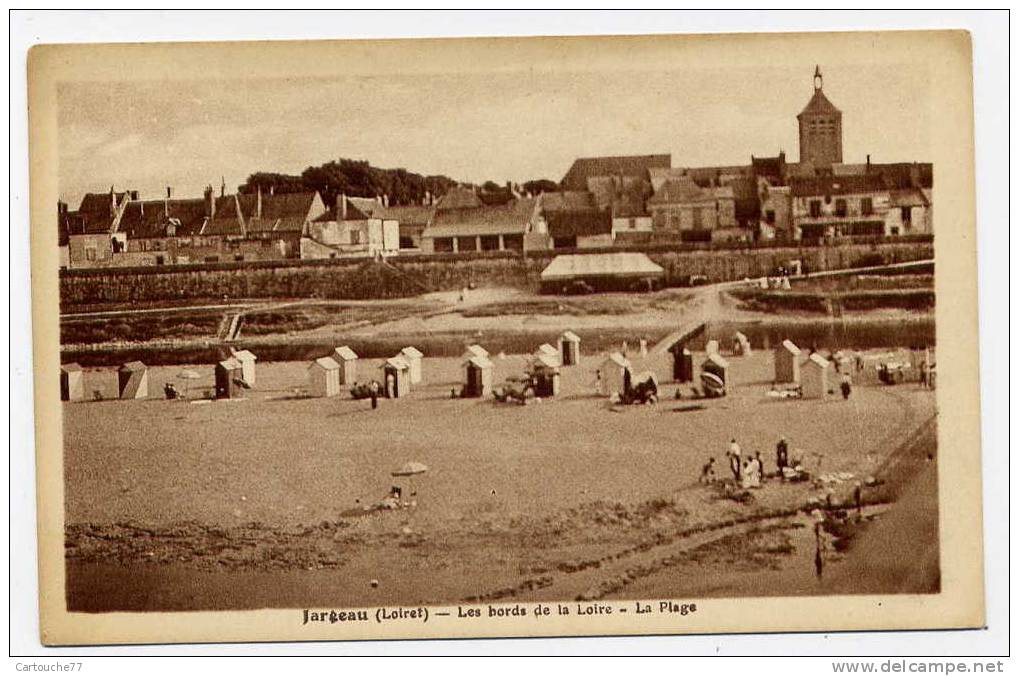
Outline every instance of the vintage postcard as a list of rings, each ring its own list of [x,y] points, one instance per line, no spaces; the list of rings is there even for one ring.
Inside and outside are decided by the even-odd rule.
[[[863,630],[980,627],[984,621],[982,562],[971,46],[966,32],[905,32],[38,46],[29,55],[32,246],[42,642],[48,644]]]

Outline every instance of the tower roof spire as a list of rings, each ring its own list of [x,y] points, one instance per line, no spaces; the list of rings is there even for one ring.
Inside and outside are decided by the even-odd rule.
[[[823,79],[820,68],[818,63],[815,67],[814,80],[814,85],[815,91],[821,91],[823,84]]]

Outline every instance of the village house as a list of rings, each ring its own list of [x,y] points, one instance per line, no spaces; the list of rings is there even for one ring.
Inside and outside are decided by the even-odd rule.
[[[811,241],[841,237],[868,236],[882,236],[887,234],[885,220],[890,206],[890,193],[882,177],[876,174],[853,176],[823,176],[800,178],[795,177],[790,181],[795,238]]]
[[[307,223],[325,210],[317,193],[225,195],[225,185],[216,197],[211,187],[206,188],[204,198],[174,199],[170,187],[162,200],[140,200],[137,191],[86,194],[77,212],[65,214],[63,221],[67,230],[69,267],[86,267],[138,265],[154,265],[295,258],[299,255],[299,241]]]
[[[548,228],[539,208],[539,200],[535,198],[514,198],[504,204],[496,205],[485,205],[472,190],[457,186],[437,202],[435,214],[421,235],[421,249],[423,253],[441,253],[487,251],[523,251],[549,248]]]
[[[427,204],[419,205],[390,205],[383,210],[386,219],[396,221],[398,225],[399,239],[399,251],[404,252],[417,252],[421,250],[421,241],[424,231],[434,216],[435,208],[429,195],[426,199]]]
[[[311,221],[300,243],[301,257],[305,259],[387,255],[397,252],[399,248],[399,223],[385,212],[388,198],[370,198],[350,197],[343,194],[337,196],[335,205]]]
[[[735,201],[732,188],[728,186],[704,188],[697,185],[690,176],[667,179],[648,201],[647,205],[656,234],[660,233],[678,236],[683,241],[713,241],[740,238],[746,234],[737,226],[735,215]]]
[[[560,249],[611,247],[614,241],[613,220],[610,211],[597,208],[593,195],[585,191],[546,192],[539,196],[540,210],[547,225],[553,248]]]

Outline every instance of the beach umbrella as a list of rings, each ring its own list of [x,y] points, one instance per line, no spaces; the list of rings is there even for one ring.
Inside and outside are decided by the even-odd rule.
[[[184,369],[178,374],[178,378],[185,380],[185,394],[184,399],[187,400],[189,396],[190,381],[199,379],[202,377],[196,371],[189,369]]]
[[[392,472],[391,475],[395,477],[407,477],[409,481],[411,489],[411,495],[417,494],[413,482],[413,476],[427,472],[428,466],[418,462],[409,462],[404,464],[401,468]]]

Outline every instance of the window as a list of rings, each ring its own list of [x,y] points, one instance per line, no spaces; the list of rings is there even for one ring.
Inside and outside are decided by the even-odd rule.
[[[350,243],[353,245],[357,245],[361,244],[361,234],[362,234],[360,230],[350,230]]]
[[[471,236],[469,237],[458,237],[457,240],[458,252],[469,252],[477,250],[477,241],[476,237]]]
[[[636,218],[630,218],[629,217],[628,222],[629,229],[633,230],[637,228]]]
[[[517,234],[508,234],[503,236],[504,249],[508,250],[523,251],[523,235]]]
[[[846,217],[848,212],[847,203],[845,199],[835,199],[835,215],[838,217]]]
[[[861,213],[866,216],[873,214],[873,205],[872,198],[867,198],[861,199]]]
[[[499,236],[496,235],[481,236],[481,251],[495,251],[499,250]]]
[[[820,200],[811,200],[809,204],[809,212],[811,218],[817,218],[821,216],[821,204]]]
[[[775,224],[775,211],[770,209],[765,211],[765,219],[766,223],[771,224]]]
[[[399,237],[399,249],[409,249],[416,248],[412,237],[404,235]]]
[[[904,224],[911,224],[911,217],[912,207],[906,206],[901,208],[901,219]]]
[[[577,240],[576,236],[566,236],[564,237],[557,237],[553,238],[553,249],[568,249],[577,248]]]
[[[245,258],[243,254],[235,254],[234,257],[234,261],[241,262],[245,260]]]
[[[435,238],[433,243],[434,251],[437,252],[453,252],[453,238],[449,237],[443,238]]]
[[[85,250],[85,257],[87,261],[97,261],[97,251],[95,247],[87,247]]]

